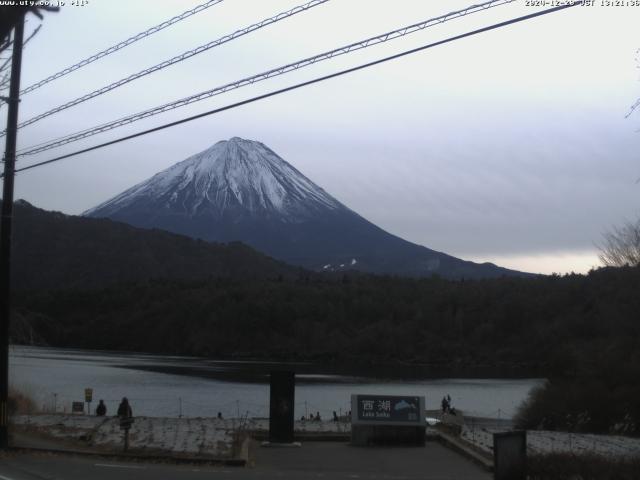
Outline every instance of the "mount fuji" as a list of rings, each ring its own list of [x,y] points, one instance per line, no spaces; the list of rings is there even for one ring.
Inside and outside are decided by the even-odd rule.
[[[235,137],[219,143],[180,162],[84,213],[88,217],[104,217],[145,228],[157,228],[209,241],[226,242],[239,240],[277,259],[318,271],[359,270],[368,272],[418,276],[438,275],[449,278],[487,278],[508,275],[527,275],[488,263],[480,264],[467,261],[408,242],[381,229],[335,199],[262,143]]]

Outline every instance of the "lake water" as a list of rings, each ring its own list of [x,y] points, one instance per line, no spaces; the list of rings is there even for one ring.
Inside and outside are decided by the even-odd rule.
[[[252,417],[267,417],[269,408],[268,371],[281,363],[217,361],[188,357],[173,357],[123,353],[13,346],[10,350],[10,382],[13,387],[26,392],[45,410],[70,411],[72,401],[84,401],[84,388],[93,388],[94,410],[98,399],[104,399],[109,414],[114,414],[121,397],[128,396],[135,415],[154,416],[215,416],[219,411],[227,418],[247,414]],[[350,394],[354,394],[425,395],[427,409],[439,409],[441,398],[448,393],[452,399],[452,405],[468,414],[485,417],[510,418],[532,388],[541,383],[542,379],[472,379],[456,378],[436,379],[420,378],[402,379],[382,378],[373,369],[357,374],[340,374],[317,365],[300,363],[291,365],[296,372],[296,417],[318,412],[324,418],[331,418],[333,410],[339,413],[350,410]],[[394,377],[402,377],[399,370]]]

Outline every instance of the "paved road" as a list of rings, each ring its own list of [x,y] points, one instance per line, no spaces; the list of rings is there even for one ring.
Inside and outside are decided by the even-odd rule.
[[[251,448],[251,465],[247,467],[216,467],[189,465],[153,464],[138,462],[119,462],[104,458],[55,454],[11,453],[0,456],[0,480],[142,480],[226,478],[233,480],[271,480],[316,479],[408,480],[421,479],[444,480],[489,480],[493,477],[461,456],[435,442],[427,442],[426,447],[402,448],[360,448],[334,442],[307,442],[300,448]]]

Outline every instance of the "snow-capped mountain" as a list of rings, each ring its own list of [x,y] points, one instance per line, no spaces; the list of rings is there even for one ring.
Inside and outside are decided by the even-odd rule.
[[[346,208],[263,144],[235,137],[227,141],[221,141],[204,151],[192,156],[85,213],[90,216],[110,216],[124,209],[139,208],[141,204],[149,204],[161,210],[156,213],[171,212],[193,218],[205,214],[219,218],[241,214],[261,218],[265,216],[276,217],[285,222],[297,222],[311,217],[320,211]]]
[[[221,141],[209,148],[180,162],[85,213],[86,217],[105,217],[147,228],[158,228],[210,241],[225,242],[239,240],[275,258],[316,270],[339,270],[356,269],[368,271],[422,276],[436,274],[448,277],[490,277],[520,273],[503,269],[492,264],[475,264],[411,243],[390,234],[364,219],[327,193],[262,143],[235,137],[227,141]]]

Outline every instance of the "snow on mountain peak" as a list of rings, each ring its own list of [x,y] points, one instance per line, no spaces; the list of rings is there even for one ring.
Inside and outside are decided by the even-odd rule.
[[[320,210],[327,209],[333,210],[346,208],[266,146],[260,142],[234,137],[228,140],[219,141],[211,147],[180,162],[85,213],[91,216],[108,216],[119,210],[141,202],[145,204],[154,204],[161,208],[192,216],[205,212],[221,216],[229,209],[244,211],[253,214],[259,213],[276,214],[287,220],[302,216],[307,217]]]

